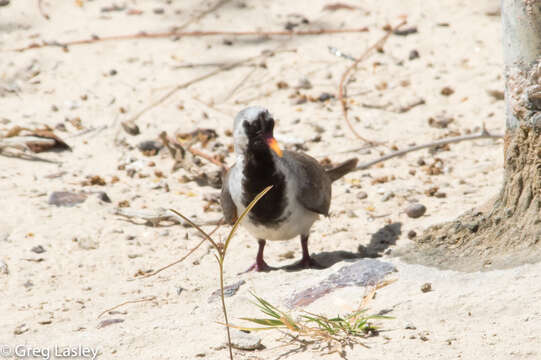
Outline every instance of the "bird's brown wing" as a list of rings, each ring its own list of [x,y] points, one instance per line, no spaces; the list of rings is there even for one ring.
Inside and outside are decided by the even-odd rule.
[[[314,212],[327,216],[330,208],[331,192],[331,181],[329,177],[325,172],[322,166],[313,158],[307,155],[300,153],[288,151],[284,151],[282,159],[284,163],[294,175],[297,180],[297,200],[307,209]]]
[[[228,224],[234,224],[237,219],[237,209],[234,203],[229,190],[229,184],[228,180],[231,172],[231,168],[225,175],[222,182],[221,199],[221,206],[223,211],[225,222]]]

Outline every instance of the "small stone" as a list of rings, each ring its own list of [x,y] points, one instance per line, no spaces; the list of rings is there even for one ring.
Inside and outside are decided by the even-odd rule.
[[[287,82],[283,81],[279,81],[276,85],[278,89],[287,89],[289,88],[289,84]]]
[[[431,283],[428,282],[424,284],[421,286],[421,290],[424,294],[425,293],[432,291],[432,287]]]
[[[324,102],[331,99],[332,98],[336,97],[335,96],[329,93],[325,92],[321,94],[320,95],[317,99],[320,102]]]
[[[418,50],[414,49],[410,51],[408,58],[410,61],[415,59],[420,58],[420,54],[419,54]]]
[[[441,94],[441,95],[448,96],[452,95],[455,92],[451,87],[447,86],[443,88],[442,87]]]
[[[365,192],[363,191],[359,191],[361,192],[357,193],[357,198],[363,200],[361,199],[366,199],[368,196],[369,195]]]
[[[412,324],[411,323],[407,323],[405,327],[405,329],[412,330],[416,330],[417,328]]]
[[[59,192],[54,192],[50,195],[48,200],[48,204],[53,205],[70,207],[76,205],[85,201],[87,197],[84,193],[76,193],[61,191]]]
[[[417,165],[422,166],[426,165],[426,163],[424,159],[423,158],[419,158],[417,161]]]
[[[120,123],[125,132],[133,136],[138,135],[140,134],[140,130],[138,126],[135,123],[127,121],[125,121]]]
[[[390,191],[388,192],[386,192],[382,198],[382,201],[385,202],[389,200],[395,196],[394,192]]]
[[[426,211],[426,207],[422,204],[416,203],[407,207],[405,211],[408,217],[413,218],[418,218],[424,215]]]
[[[10,4],[10,0],[0,0],[0,6],[6,6]]]
[[[153,13],[159,15],[161,15],[165,13],[165,10],[162,8],[155,8],[154,10],[153,8]]]
[[[7,263],[2,260],[0,260],[0,274],[8,275],[9,273],[9,269]]]
[[[504,96],[504,91],[500,90],[490,89],[491,90],[487,90],[487,94],[494,98],[496,100],[504,100],[505,94]]]
[[[158,154],[161,149],[163,148],[163,144],[161,142],[153,140],[147,140],[149,141],[144,141],[138,144],[137,147],[143,153],[148,156],[152,156]]]
[[[99,243],[89,237],[84,237],[82,238],[74,240],[77,241],[80,248],[86,250],[93,250],[98,248],[99,247]]]
[[[442,113],[429,118],[428,121],[429,126],[442,129],[447,128],[450,123],[454,122],[454,118],[445,114],[446,113]]]
[[[414,230],[410,230],[407,235],[408,239],[410,239],[410,240],[415,238],[417,235],[417,234]]]
[[[100,191],[101,192],[97,192],[96,194],[99,200],[104,201],[102,202],[110,203],[112,202],[110,198],[106,192]]]
[[[244,280],[241,280],[235,283],[224,287],[224,297],[230,297],[234,296],[239,289],[245,282]],[[219,299],[221,295],[221,290],[217,288],[210,296],[208,300],[209,304],[210,303]]]
[[[412,34],[416,34],[418,31],[417,27],[413,26],[410,27],[402,29],[397,29],[393,31],[394,36],[395,35],[402,36],[407,36]]]
[[[97,327],[99,329],[110,325],[124,322],[124,319],[119,318],[115,318],[113,319],[107,319],[100,322]]]
[[[21,324],[16,327],[13,332],[15,336],[16,335],[20,335],[30,330],[29,329],[26,325],[27,324]]]
[[[311,83],[308,79],[304,78],[301,78],[296,86],[296,88],[303,89],[307,90],[312,88],[312,84]]]
[[[347,213],[348,217],[353,218],[358,218],[358,215],[354,212],[356,211],[350,210],[348,210]]]
[[[116,74],[118,73],[117,70],[113,69],[112,69],[109,71],[109,75],[112,76],[118,75]]]
[[[241,350],[256,350],[261,348],[261,339],[251,334],[246,333],[238,330],[233,330],[231,333],[231,343],[234,348]]]
[[[30,250],[33,252],[37,254],[40,254],[45,252],[46,251],[43,247],[42,245],[39,245],[34,247]]]
[[[24,287],[28,289],[29,288],[33,287],[34,285],[34,284],[31,280],[27,280],[23,285]]]

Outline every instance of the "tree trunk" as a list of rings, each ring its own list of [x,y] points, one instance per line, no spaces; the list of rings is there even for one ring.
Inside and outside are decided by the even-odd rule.
[[[502,15],[503,41],[506,87],[506,134],[504,144],[504,172],[503,187],[499,195],[493,200],[479,208],[471,210],[454,221],[430,227],[417,242],[419,254],[406,256],[406,260],[411,260],[437,266],[462,270],[477,270],[496,267],[504,267],[541,260],[541,0],[502,0]]]

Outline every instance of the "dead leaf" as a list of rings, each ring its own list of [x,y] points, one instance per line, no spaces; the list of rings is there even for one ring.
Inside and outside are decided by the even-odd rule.
[[[324,12],[325,10],[329,11],[346,10],[350,10],[350,11],[358,8],[358,7],[351,5],[343,3],[337,2],[338,3],[334,3],[326,5],[323,8]]]
[[[68,145],[51,131],[49,130],[34,130],[27,135],[32,136],[54,140],[54,143],[51,145],[47,145],[30,141],[26,143],[26,144],[31,151],[37,153],[55,149],[58,150],[67,150],[71,151],[70,145]]]

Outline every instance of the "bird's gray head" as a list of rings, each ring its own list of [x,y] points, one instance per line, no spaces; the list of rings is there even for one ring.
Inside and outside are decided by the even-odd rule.
[[[245,153],[250,145],[257,149],[267,147],[274,151],[278,156],[282,156],[282,152],[273,136],[274,123],[274,119],[267,109],[259,106],[253,106],[244,109],[238,113],[234,121],[234,129],[233,134],[234,138],[235,152],[241,155]]]

